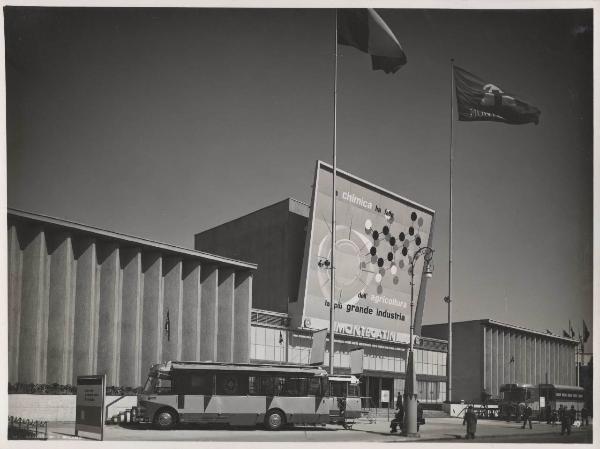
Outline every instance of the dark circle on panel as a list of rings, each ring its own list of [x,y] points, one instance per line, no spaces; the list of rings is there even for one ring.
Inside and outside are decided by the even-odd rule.
[[[421,240],[420,236],[418,236],[415,238],[415,242],[418,246],[421,245]]]
[[[392,261],[394,257],[392,252],[389,252],[387,256],[388,261]]]
[[[384,262],[383,258],[379,258],[377,262],[378,266],[381,267],[383,266]]]
[[[414,227],[411,226],[409,229],[409,235],[412,235],[410,236],[414,235]]]
[[[377,292],[378,294],[382,294],[383,292],[383,287],[380,285],[378,285],[377,288]]]
[[[370,254],[373,256],[375,256],[377,251],[375,247],[376,246],[372,246],[370,249]]]
[[[395,237],[390,237],[389,242],[391,246],[395,246],[396,241]]]
[[[363,260],[360,265],[361,269],[366,269],[366,264]]]
[[[393,280],[393,284],[396,285],[399,283],[399,278],[398,276],[394,276]]]
[[[400,260],[398,263],[398,267],[401,269],[403,269],[405,265],[405,264],[404,260]]]
[[[409,250],[405,247],[403,247],[402,251],[402,255],[405,256],[407,255],[408,251]]]
[[[376,256],[372,256],[371,258],[371,262],[372,264],[376,264],[377,262],[377,258]]]
[[[382,277],[385,276],[386,272],[386,269],[384,268],[380,268],[379,271],[379,273]]]
[[[388,226],[384,226],[382,231],[384,235],[388,235],[389,231],[389,227]]]
[[[417,222],[419,227],[421,227],[423,225],[424,221],[422,217],[419,217],[418,221]]]
[[[377,231],[373,231],[373,238],[374,240],[378,240],[379,236],[379,232]]]
[[[414,212],[412,212],[411,215],[411,220],[414,221],[417,219],[417,214]]]
[[[405,240],[405,236],[404,232],[401,232],[399,235],[399,239],[400,241],[404,241]]]

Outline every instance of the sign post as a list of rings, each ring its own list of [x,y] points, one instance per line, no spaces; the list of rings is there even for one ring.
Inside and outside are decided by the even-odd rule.
[[[75,437],[81,431],[99,434],[101,442],[103,439],[103,433],[105,417],[104,412],[106,384],[106,376],[104,375],[93,375],[77,376],[77,383],[76,412]]]
[[[389,422],[389,415],[390,395],[390,391],[388,390],[381,390],[381,398],[380,402],[383,403],[387,403],[387,418]]]

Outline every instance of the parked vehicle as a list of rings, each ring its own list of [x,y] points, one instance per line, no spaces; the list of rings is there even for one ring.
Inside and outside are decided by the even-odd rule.
[[[346,428],[350,428],[358,417],[360,417],[362,412],[359,379],[352,375],[337,375],[328,377],[330,404],[330,423],[339,424]]]
[[[513,420],[520,421],[522,414],[527,404],[532,408],[533,416],[537,418],[539,414],[539,390],[537,385],[529,384],[502,384],[499,389],[500,393],[499,410],[499,417],[508,420]]]

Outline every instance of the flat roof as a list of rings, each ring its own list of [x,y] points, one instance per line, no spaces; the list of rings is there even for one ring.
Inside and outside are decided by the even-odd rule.
[[[473,323],[477,322],[483,325],[487,325],[500,327],[512,329],[527,333],[539,335],[548,338],[559,339],[572,344],[577,344],[580,342],[576,339],[570,338],[554,334],[530,329],[520,326],[501,322],[496,320],[490,319],[475,319],[477,320],[455,321],[454,320],[453,325],[458,324]],[[449,323],[445,323],[423,324],[422,327],[433,326],[447,325]]]
[[[259,370],[265,372],[275,372],[280,373],[284,372],[293,373],[298,373],[302,372],[320,376],[327,373],[324,369],[318,366],[302,365],[278,364],[241,363],[212,362],[188,361],[169,361],[164,363],[156,364],[152,368],[159,370],[163,369],[167,370],[174,369],[203,370],[236,371],[254,371]]]
[[[82,224],[40,214],[37,214],[16,209],[8,208],[7,213],[8,217],[27,221],[31,221],[79,232],[90,234],[99,238],[115,240],[124,243],[136,245],[150,248],[164,252],[201,259],[205,261],[237,268],[257,269],[257,264],[252,263],[229,258],[191,249],[184,248],[151,240],[110,231]]]

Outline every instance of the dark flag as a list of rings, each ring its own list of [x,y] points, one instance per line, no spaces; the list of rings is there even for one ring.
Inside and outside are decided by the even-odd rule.
[[[566,332],[563,328],[563,336],[566,338],[571,338],[568,332]]]
[[[169,310],[167,310],[166,321],[165,320],[164,330],[167,336],[168,341],[170,341],[170,325]]]
[[[573,338],[575,337],[575,333],[571,325],[570,319],[569,321],[569,330],[571,334],[572,339]]]
[[[486,82],[464,69],[454,66],[454,76],[459,118],[460,121],[496,121],[513,124],[539,123],[540,110],[534,106],[518,99],[513,95],[504,91],[496,85]]]
[[[407,62],[406,56],[400,44],[394,34],[380,16],[372,9],[339,9],[338,14],[338,43],[356,48],[371,55],[373,70],[382,70],[386,73],[394,73]]]
[[[584,320],[583,321],[583,343],[586,343],[589,338],[590,334],[589,330]]]

